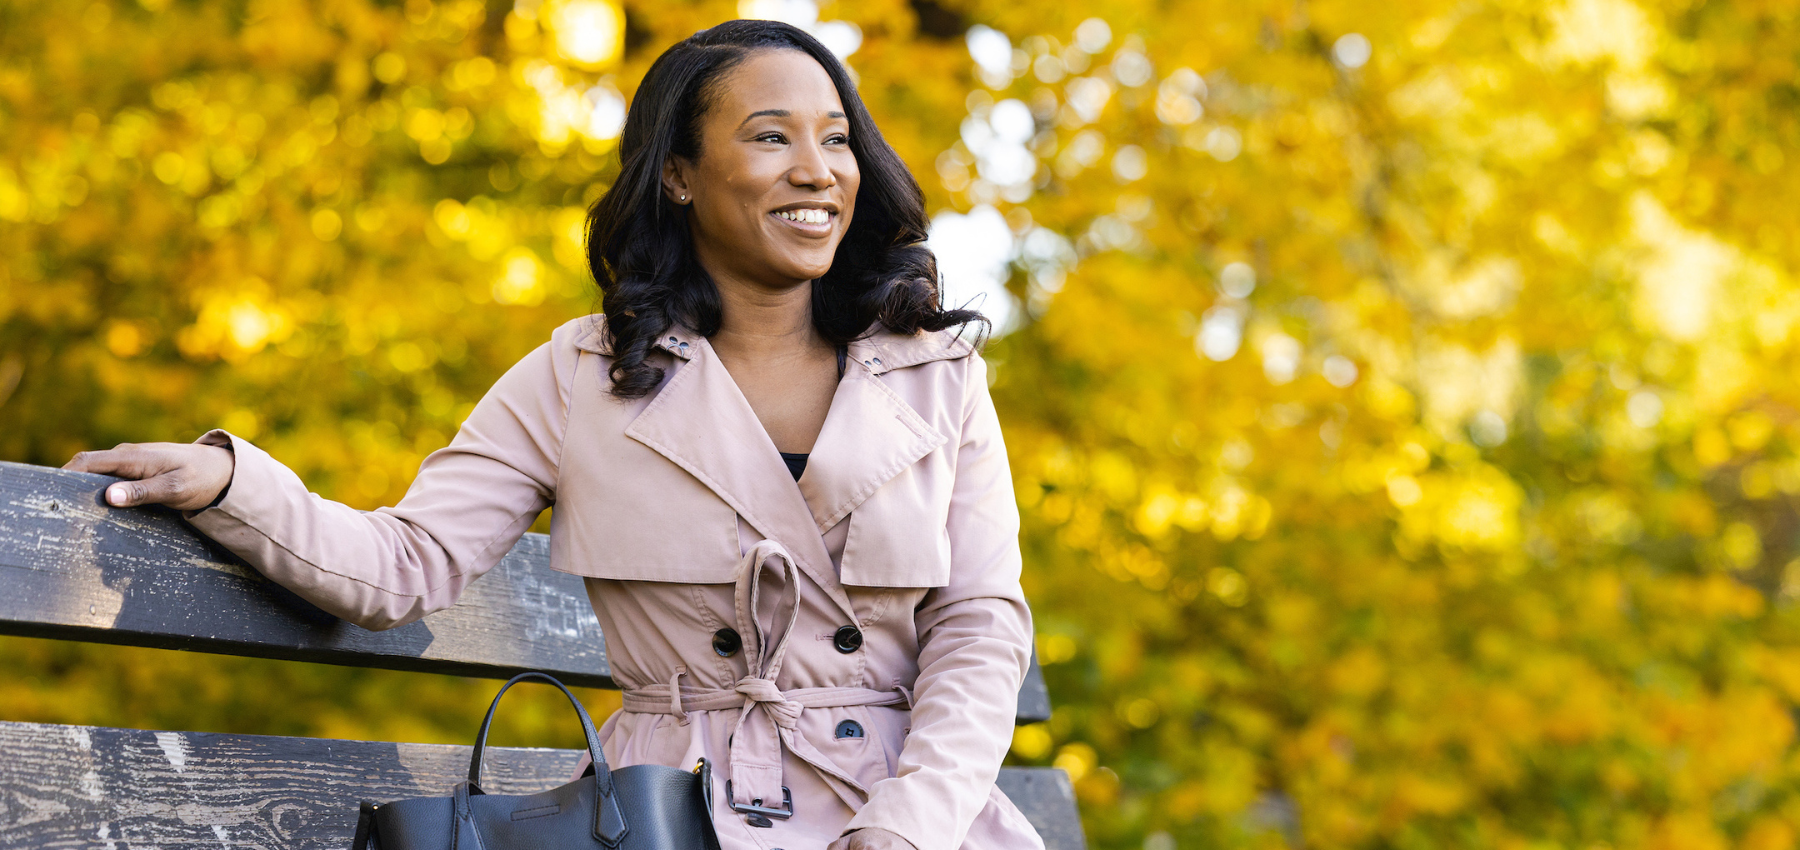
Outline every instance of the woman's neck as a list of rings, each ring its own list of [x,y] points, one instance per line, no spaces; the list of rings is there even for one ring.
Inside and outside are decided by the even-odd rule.
[[[811,311],[811,283],[775,290],[721,280],[718,286],[722,304],[721,327],[708,341],[725,359],[762,363],[778,362],[798,357],[815,356],[820,349],[831,348],[813,326]]]

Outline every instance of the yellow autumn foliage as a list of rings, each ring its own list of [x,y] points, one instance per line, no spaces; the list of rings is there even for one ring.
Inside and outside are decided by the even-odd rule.
[[[790,18],[847,56],[882,130],[924,184],[950,294],[1005,320],[988,352],[1023,513],[1027,579],[1056,716],[1016,732],[1012,758],[1070,772],[1095,847],[1794,848],[1800,819],[1800,450],[1800,203],[1800,5],[1629,0],[1526,0],[1518,3],[943,0],[665,2],[597,0],[0,0],[0,458],[57,466],[78,449],[230,428],[268,448],[324,495],[364,508],[393,503],[497,375],[567,318],[595,308],[581,253],[582,213],[615,172],[617,127],[639,77],[663,46],[738,14]],[[492,683],[6,639],[0,646],[0,718],[459,742]],[[545,701],[519,728],[555,743],[556,707]]]

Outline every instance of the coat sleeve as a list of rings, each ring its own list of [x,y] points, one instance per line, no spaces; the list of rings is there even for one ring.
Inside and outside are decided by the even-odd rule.
[[[312,494],[294,472],[251,443],[220,429],[209,432],[196,442],[229,447],[237,463],[229,488],[216,506],[184,514],[190,524],[249,562],[265,575],[335,616],[372,630],[395,628],[453,604],[467,584],[495,566],[555,497],[571,380],[579,352],[565,340],[554,338],[516,363],[481,399],[448,446],[429,455],[399,505],[363,512]]]
[[[1033,629],[1020,581],[1019,517],[999,422],[987,387],[985,362],[972,353],[948,520],[952,565],[949,584],[929,591],[914,615],[920,639],[919,675],[915,685],[911,730],[900,753],[896,776],[875,784],[868,803],[844,830],[878,827],[897,833],[922,850],[958,847],[987,801],[1013,736],[1017,695],[1029,665]]]

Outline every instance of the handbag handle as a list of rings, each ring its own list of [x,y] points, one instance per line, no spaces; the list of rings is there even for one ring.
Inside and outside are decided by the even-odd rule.
[[[534,679],[549,683],[562,692],[574,708],[580,720],[594,771],[598,795],[594,833],[606,846],[616,846],[628,829],[614,793],[614,786],[610,769],[599,743],[598,733],[590,717],[574,694],[559,681],[544,672],[528,671],[515,676],[504,684],[496,695],[481,725],[473,751],[468,780],[469,787],[479,788],[480,774],[486,742],[491,724],[501,699],[510,687],[523,680]]]

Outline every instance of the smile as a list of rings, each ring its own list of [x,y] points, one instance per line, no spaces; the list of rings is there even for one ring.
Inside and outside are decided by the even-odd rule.
[[[833,215],[830,211],[822,209],[796,209],[772,212],[772,216],[780,220],[788,226],[808,235],[823,235],[831,232]]]

